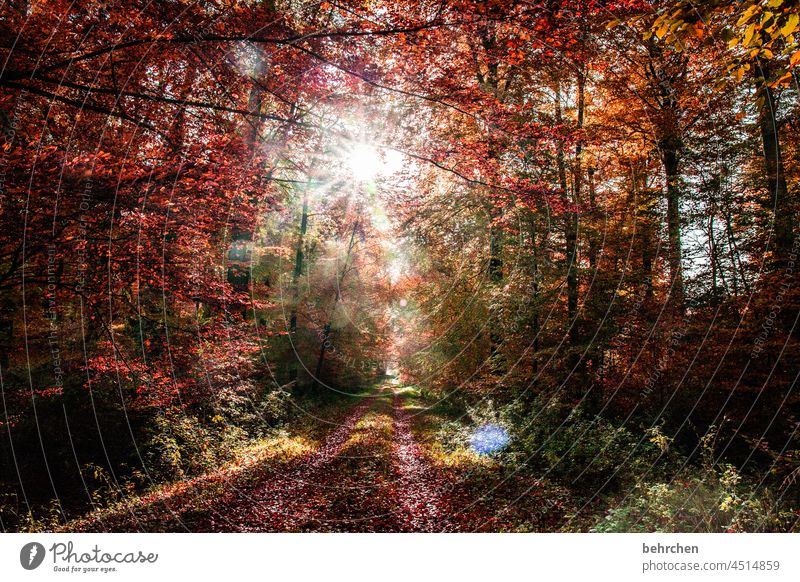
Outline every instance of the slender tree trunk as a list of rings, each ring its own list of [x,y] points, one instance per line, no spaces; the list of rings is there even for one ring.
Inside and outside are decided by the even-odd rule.
[[[567,311],[568,323],[571,329],[570,336],[574,340],[574,334],[575,326],[574,322],[577,311],[577,278],[576,269],[577,247],[577,213],[573,210],[566,212],[565,221],[565,251],[567,259],[567,297],[568,307]],[[563,141],[559,141],[557,155],[559,186],[566,197],[569,191],[567,180],[566,159]],[[556,81],[556,122],[559,126],[563,123],[562,104],[562,98],[560,80]]]
[[[743,264],[742,265],[741,257],[733,228],[733,218],[729,205],[725,210],[726,232],[730,258],[733,269],[732,271],[734,279],[733,281],[734,289],[734,293],[738,295],[737,272],[738,274],[738,279],[741,280],[743,289],[746,294],[750,295],[750,290]]]
[[[578,161],[582,155],[582,145],[576,146],[576,159],[573,169],[573,187],[571,197],[567,177],[567,164],[563,141],[559,141],[557,157],[559,184],[564,195],[572,199],[568,201],[573,207],[566,212],[564,217],[565,251],[567,262],[566,284],[567,288],[567,315],[569,354],[566,361],[568,370],[572,378],[570,391],[576,400],[581,399],[585,384],[583,380],[584,370],[578,350],[579,338],[579,328],[577,320],[578,294],[577,260],[578,213],[577,209],[580,193],[580,165]],[[577,86],[578,126],[581,127],[583,122],[583,87],[582,76],[579,74]],[[562,96],[559,78],[556,84],[556,122],[563,125]]]
[[[320,382],[320,378],[324,364],[326,351],[330,340],[331,330],[331,322],[328,322],[324,328],[318,359],[315,371],[314,382],[314,388],[318,387]]]
[[[334,302],[330,318],[334,315],[337,307],[341,299],[341,286],[347,273],[355,242],[355,236],[360,222],[357,218],[353,226],[342,270],[338,275]],[[325,325],[317,363],[315,371],[314,384],[314,389],[319,386],[321,376],[325,360],[325,354],[330,345],[332,334],[332,322],[329,320]]]
[[[582,202],[581,193],[583,178],[583,159],[582,134],[578,140],[575,151],[575,159],[573,175],[573,186],[574,190],[573,201],[575,208],[572,212],[568,213],[567,248],[567,255],[569,259],[569,270],[567,279],[568,293],[568,309],[570,313],[570,319],[574,320],[577,315],[578,297],[578,241],[580,215],[578,209]],[[580,133],[584,128],[585,100],[585,74],[580,70],[577,75],[577,128]],[[571,336],[573,345],[577,344],[578,338],[578,326],[573,323]]]
[[[501,249],[501,244],[496,230],[494,227],[490,227],[489,238],[490,236],[489,247],[489,252],[488,273],[490,281],[494,283],[499,283],[502,279],[503,275],[502,271],[503,263],[500,253]]]
[[[682,312],[685,304],[685,291],[682,267],[681,218],[680,210],[682,178],[680,171],[681,158],[684,148],[681,123],[682,110],[677,95],[676,86],[683,82],[686,63],[685,56],[672,60],[664,55],[663,46],[650,39],[647,44],[651,59],[648,68],[648,74],[659,110],[659,120],[657,130],[658,147],[664,172],[666,185],[667,219],[667,259],[670,282],[669,302]]]
[[[264,100],[263,91],[259,85],[254,82],[251,87],[249,93],[247,110],[256,114],[261,113],[262,106]],[[248,118],[245,122],[244,133],[246,142],[253,153],[259,139],[259,133],[262,124]],[[263,70],[263,63],[258,62],[254,70],[254,74],[257,78]]]
[[[503,277],[502,269],[503,263],[500,254],[501,245],[495,228],[491,226],[490,231],[488,273],[489,279],[493,284],[497,284],[501,282]],[[498,322],[492,321],[489,326],[490,346],[490,359],[491,369],[493,373],[497,374],[501,373],[503,367],[498,360],[500,347],[502,343],[503,339],[499,329]]]
[[[534,374],[538,373],[539,369],[538,360],[538,354],[540,343],[540,336],[539,301],[539,252],[535,219],[531,218],[530,222],[531,234],[532,274],[533,314],[533,354],[532,361]]]
[[[297,328],[297,320],[299,305],[299,283],[304,267],[304,252],[305,236],[307,232],[308,220],[308,185],[306,185],[303,195],[302,209],[300,227],[296,250],[295,262],[292,279],[292,307],[290,317],[289,332],[294,338]]]
[[[685,298],[685,293],[682,270],[682,254],[680,204],[681,198],[680,186],[682,181],[679,169],[682,145],[682,141],[677,135],[671,134],[662,139],[659,144],[666,181],[668,248],[668,262],[671,285],[670,299],[679,309],[683,309]]]
[[[291,363],[289,367],[289,375],[290,379],[296,381],[299,385],[299,372],[297,348],[297,324],[300,299],[300,280],[304,267],[304,254],[305,236],[307,232],[308,220],[308,208],[309,184],[306,184],[303,194],[302,212],[299,232],[296,250],[295,263],[292,278],[292,302],[289,325],[289,335],[290,341],[293,347],[293,353],[289,355]]]
[[[644,170],[640,170],[637,165],[631,165],[631,186],[633,190],[633,203],[637,211],[636,219],[638,226],[642,266],[642,282],[646,299],[651,299],[653,294],[653,271],[655,227],[655,213],[653,209],[654,201],[651,192],[646,188],[647,178]]]
[[[759,126],[761,135],[769,208],[774,214],[774,256],[779,266],[788,260],[793,245],[793,218],[789,199],[776,113],[777,106],[774,93],[768,84],[771,71],[766,63],[762,63],[756,69],[760,107],[759,114]]]
[[[596,206],[595,175],[595,168],[590,166],[587,170],[588,182],[589,206],[593,224],[592,230],[588,232],[589,244],[589,262],[590,268],[594,271],[597,267],[598,244],[597,237],[597,222],[599,218]]]

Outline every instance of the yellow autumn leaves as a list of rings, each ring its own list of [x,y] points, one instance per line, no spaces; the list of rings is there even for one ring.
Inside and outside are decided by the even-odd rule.
[[[671,44],[676,50],[682,50],[682,44],[690,33],[701,39],[706,26],[714,22],[715,33],[727,41],[727,47],[735,53],[726,71],[740,82],[756,61],[768,61],[773,75],[769,81],[772,86],[788,84],[792,77],[792,71],[800,62],[800,10],[795,0],[747,0],[740,2],[717,0],[700,5],[686,0],[679,0],[673,6],[659,14],[645,34],[645,38],[653,36]]]

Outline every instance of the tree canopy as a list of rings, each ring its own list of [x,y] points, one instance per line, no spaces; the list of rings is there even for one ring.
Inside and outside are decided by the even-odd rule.
[[[669,529],[781,530],[797,528],[798,425],[798,260],[800,11],[789,0],[490,0],[420,0],[85,2],[13,0],[0,8],[0,121],[4,138],[0,159],[0,371],[2,379],[0,525],[3,529],[50,528],[154,487],[218,470],[245,446],[299,426],[317,409],[389,380],[414,389],[437,425],[434,449],[504,450],[498,462],[515,480],[513,496],[530,494],[529,476],[549,480],[555,516],[509,525],[499,508],[483,508],[480,519],[488,529]],[[414,424],[397,397],[383,413],[394,416],[394,434],[415,458]],[[693,521],[679,486],[712,500],[713,519]],[[659,494],[673,511],[658,517],[637,502]],[[434,486],[408,468],[401,470],[406,488],[434,491]],[[430,529],[445,511],[437,514],[402,527]],[[344,416],[341,425],[357,431],[357,418]]]

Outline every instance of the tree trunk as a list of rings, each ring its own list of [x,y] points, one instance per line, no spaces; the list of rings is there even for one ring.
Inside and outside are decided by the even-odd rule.
[[[575,320],[577,315],[578,297],[578,248],[577,241],[579,229],[579,207],[581,203],[581,193],[583,174],[582,163],[583,159],[582,134],[576,143],[573,177],[573,186],[574,190],[573,201],[575,208],[567,215],[567,242],[566,249],[569,260],[569,267],[567,279],[568,295],[568,308],[570,320],[573,321],[571,334],[572,344],[578,344],[578,327]],[[585,74],[580,70],[577,75],[577,130],[582,133],[584,126],[585,96]]]
[[[741,254],[739,251],[733,226],[733,219],[732,212],[729,205],[727,205],[724,214],[726,225],[727,242],[729,251],[729,255],[732,266],[734,293],[738,295],[737,273],[745,293],[750,295],[750,289],[745,270],[741,258]]]
[[[597,237],[597,226],[598,214],[596,206],[596,196],[594,176],[595,176],[595,170],[592,166],[587,169],[588,182],[589,206],[593,224],[592,229],[588,234],[589,240],[589,266],[593,272],[597,267],[598,244]]]
[[[785,173],[776,114],[776,104],[774,93],[768,84],[770,73],[767,63],[761,63],[756,69],[760,107],[759,112],[759,126],[761,135],[769,208],[774,214],[774,256],[778,265],[786,263],[791,253],[793,241],[793,220]]]
[[[292,302],[289,325],[289,339],[294,351],[288,356],[292,359],[289,368],[289,373],[290,381],[293,380],[299,384],[299,373],[297,347],[297,323],[300,298],[299,282],[304,268],[304,252],[305,236],[307,231],[308,219],[308,191],[311,184],[306,184],[304,189],[300,227],[296,250],[296,255],[294,268],[292,278]]]
[[[329,346],[328,344],[331,333],[331,322],[328,322],[324,329],[317,363],[314,378],[314,386],[315,388],[319,386],[320,380],[325,358],[325,353]]]
[[[332,318],[341,299],[341,286],[347,273],[348,267],[352,254],[355,243],[355,237],[359,224],[358,218],[353,226],[342,270],[338,275],[334,302],[330,317]],[[329,320],[325,326],[324,330],[314,377],[313,382],[314,389],[318,387],[325,360],[325,354],[328,348],[332,333],[332,322]]]
[[[654,206],[655,202],[653,195],[646,187],[647,181],[646,169],[640,170],[635,162],[631,167],[631,185],[633,196],[633,206],[637,209],[635,219],[639,233],[642,267],[642,284],[644,288],[644,295],[647,300],[651,299],[653,294],[653,271],[655,226],[656,218]]]
[[[656,130],[657,146],[660,154],[665,176],[667,209],[667,233],[668,239],[667,258],[670,282],[669,302],[679,310],[683,312],[685,301],[685,293],[682,266],[681,221],[681,183],[680,164],[684,146],[681,125],[682,110],[675,88],[685,81],[686,57],[682,56],[670,58],[664,55],[663,46],[651,39],[647,43],[650,59],[647,76],[649,77],[659,115],[658,125]]]
[[[298,240],[297,242],[295,263],[293,272],[292,283],[292,308],[290,318],[289,331],[293,338],[296,334],[297,324],[297,319],[299,304],[299,281],[304,268],[304,242],[307,231],[308,219],[308,184],[304,190],[302,208],[301,220]]]
[[[567,301],[568,305],[567,314],[571,340],[575,340],[575,319],[577,311],[577,275],[576,270],[577,248],[577,214],[573,209],[565,214],[565,251],[567,259],[567,273],[566,277],[567,287]],[[559,141],[558,147],[557,158],[559,185],[564,195],[568,196],[568,190],[565,153],[563,141]],[[563,122],[560,79],[556,83],[556,123],[560,126]],[[576,200],[572,200],[573,205]]]
[[[679,170],[681,155],[682,141],[678,136],[671,134],[662,139],[659,144],[666,181],[668,248],[668,257],[669,275],[671,283],[670,298],[671,302],[680,309],[683,309],[685,297],[682,269],[682,252],[680,214],[680,203],[681,197],[680,188],[681,178]]]
[[[502,268],[503,263],[500,254],[501,245],[498,236],[494,227],[490,227],[490,231],[488,272],[489,280],[494,284],[500,283],[503,277]],[[492,373],[497,374],[501,373],[503,368],[499,361],[499,352],[503,339],[499,329],[498,321],[494,320],[489,324],[490,348],[490,365]]]
[[[539,369],[538,360],[538,354],[540,343],[540,334],[541,328],[539,314],[539,252],[535,219],[531,218],[530,222],[531,234],[532,272],[532,277],[533,311],[533,352],[532,365],[534,374],[538,373]]]
[[[248,103],[247,108],[249,112],[260,115],[264,100],[263,90],[258,83],[258,78],[263,70],[263,63],[259,59],[254,68],[253,74],[254,78],[248,97]],[[245,119],[244,136],[249,148],[255,153],[261,127],[263,124],[251,119]]]

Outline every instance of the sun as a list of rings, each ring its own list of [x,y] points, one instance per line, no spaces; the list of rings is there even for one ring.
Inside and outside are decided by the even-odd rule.
[[[347,162],[351,172],[356,179],[364,181],[374,178],[380,172],[381,161],[380,157],[376,149],[365,144],[357,144],[347,153]]]
[[[353,176],[356,180],[363,181],[373,180],[380,175],[387,176],[396,173],[402,168],[403,162],[402,153],[389,149],[380,150],[371,144],[358,143],[348,150],[346,157],[346,161]]]

